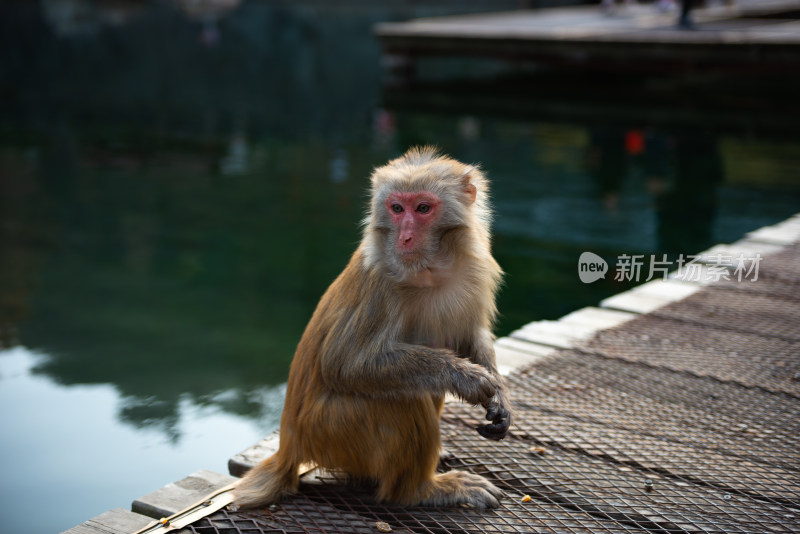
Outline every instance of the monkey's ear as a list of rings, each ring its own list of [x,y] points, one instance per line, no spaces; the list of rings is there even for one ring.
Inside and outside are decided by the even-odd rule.
[[[471,173],[474,169],[474,167],[468,167],[462,178],[462,182],[464,187],[463,191],[464,191],[469,199],[469,205],[475,202],[477,195],[477,188],[471,181]]]
[[[464,191],[468,196],[470,205],[475,202],[477,195],[477,189],[475,185],[471,183],[466,183]]]

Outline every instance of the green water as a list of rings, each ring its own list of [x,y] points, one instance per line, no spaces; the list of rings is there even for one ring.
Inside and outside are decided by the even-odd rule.
[[[508,275],[498,299],[501,316],[496,332],[502,336],[530,321],[556,318],[632,286],[609,277],[589,285],[577,279],[577,260],[582,251],[592,251],[612,262],[621,254],[690,254],[800,212],[800,137],[775,95],[791,89],[739,83],[734,94],[689,83],[618,80],[594,85],[580,78],[532,74],[533,78],[448,82],[440,67],[461,79],[494,69],[462,62],[423,64],[428,82],[412,87],[382,87],[379,49],[369,33],[371,23],[454,10],[454,6],[316,9],[247,1],[219,17],[194,17],[166,4],[96,5],[78,13],[57,10],[67,3],[7,4],[0,9],[3,60],[0,73],[0,377],[3,531],[58,532],[204,467],[224,472],[226,460],[277,426],[288,367],[295,346],[321,293],[342,268],[359,240],[369,171],[416,143],[433,143],[456,158],[481,164],[492,181],[495,212],[494,254]]]

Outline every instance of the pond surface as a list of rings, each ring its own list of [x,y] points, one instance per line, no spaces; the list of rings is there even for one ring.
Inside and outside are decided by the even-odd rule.
[[[314,305],[357,245],[369,171],[415,144],[432,143],[458,159],[481,163],[491,180],[496,214],[494,252],[508,276],[498,299],[501,316],[496,332],[502,336],[532,320],[553,319],[630,287],[635,281],[617,281],[612,273],[590,285],[579,281],[576,262],[583,251],[593,251],[612,264],[622,254],[685,256],[800,212],[800,142],[791,95],[795,83],[672,76],[646,78],[527,71],[523,77],[484,63],[430,61],[420,66],[421,84],[383,88],[379,48],[369,33],[372,23],[453,11],[449,3],[330,9],[300,2],[290,7],[264,2],[223,2],[230,10],[198,12],[188,3],[81,2],[4,3],[0,9],[0,94],[0,427],[2,531],[35,533],[61,531],[204,467],[225,473],[227,459],[277,427],[289,362]],[[518,2],[472,2],[471,9],[515,7]]]

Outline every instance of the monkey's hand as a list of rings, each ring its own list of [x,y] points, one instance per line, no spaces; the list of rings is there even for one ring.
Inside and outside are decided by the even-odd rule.
[[[505,437],[509,429],[511,422],[511,414],[496,395],[488,403],[484,404],[487,410],[486,419],[491,421],[491,424],[482,425],[476,428],[479,434],[485,438],[493,440],[500,440]]]
[[[482,366],[468,362],[463,360],[459,360],[456,367],[451,374],[452,383],[451,390],[467,402],[474,405],[487,405],[496,394],[500,385],[494,376]]]

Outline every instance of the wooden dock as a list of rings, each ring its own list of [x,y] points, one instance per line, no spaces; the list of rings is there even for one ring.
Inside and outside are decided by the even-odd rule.
[[[226,509],[233,477],[203,470],[133,502],[132,511],[116,509],[67,531],[71,534],[127,534],[149,526],[149,532],[166,532],[171,528],[193,533],[262,532],[392,532],[463,533],[504,532],[603,533],[648,532],[671,533],[800,532],[800,213],[781,224],[756,230],[735,243],[716,246],[698,255],[694,268],[679,271],[553,321],[534,322],[495,342],[499,366],[507,378],[517,417],[508,438],[498,443],[481,439],[474,430],[481,411],[454,401],[446,404],[440,432],[448,455],[442,467],[468,470],[488,477],[506,493],[498,510],[480,511],[469,508],[404,508],[376,503],[368,489],[348,487],[333,474],[311,471],[306,475],[299,494],[265,510],[246,513]],[[229,461],[230,474],[238,476],[276,449],[276,435],[235,456]],[[737,280],[737,258],[759,258],[757,271]],[[167,526],[154,520],[177,513],[195,502],[196,514],[187,518],[171,517]]]
[[[749,67],[783,69],[800,67],[800,0],[738,0],[731,5],[722,5],[692,10],[694,30],[677,28],[678,13],[660,13],[653,4],[619,6],[613,13],[606,13],[598,5],[431,18],[375,25],[374,32],[382,45],[387,64],[406,66],[423,57],[438,56],[485,57],[567,64],[598,64],[606,66],[635,66],[642,69],[695,66]]]

